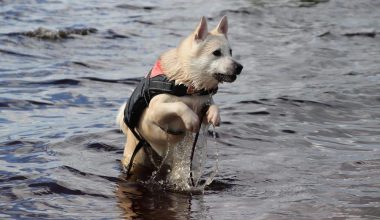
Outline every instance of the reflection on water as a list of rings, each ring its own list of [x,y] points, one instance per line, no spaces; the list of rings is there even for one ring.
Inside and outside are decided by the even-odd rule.
[[[118,185],[116,195],[118,202],[119,207],[123,210],[123,216],[130,218],[136,217],[140,217],[144,219],[190,219],[191,209],[192,194],[187,194],[171,193],[171,192],[155,190],[144,188],[138,185],[133,185],[130,183],[124,182],[120,182]]]
[[[0,218],[109,219],[255,219],[380,219],[380,169],[379,136],[380,105],[379,68],[380,52],[379,35],[380,26],[379,1],[331,0],[327,1],[277,0],[273,1],[251,0],[189,2],[183,1],[149,1],[129,3],[91,0],[75,2],[65,0],[51,1],[18,1],[2,0],[0,7]],[[229,18],[229,36],[235,57],[246,67],[237,82],[222,85],[214,99],[221,106],[222,126],[216,129],[216,143],[219,149],[219,169],[214,181],[201,193],[187,192],[183,193],[173,192],[153,184],[141,184],[126,181],[119,163],[122,157],[124,138],[113,123],[117,109],[129,97],[140,77],[144,76],[162,51],[174,46],[193,29],[201,16],[205,15],[212,27],[225,13]],[[214,148],[210,147],[208,160],[202,160],[201,150],[196,161],[205,161],[205,165],[195,165],[195,172],[204,167],[203,182],[210,175],[216,160]],[[207,143],[213,145],[213,138],[211,134],[203,136]]]

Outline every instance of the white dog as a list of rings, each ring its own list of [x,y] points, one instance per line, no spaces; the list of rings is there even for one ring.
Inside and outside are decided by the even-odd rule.
[[[219,110],[211,97],[216,93],[219,83],[228,82],[233,82],[242,70],[243,66],[232,58],[232,51],[227,38],[228,23],[225,15],[214,30],[208,31],[206,19],[202,17],[200,22],[194,31],[180,43],[178,47],[165,52],[161,55],[148,75],[140,82],[127,103],[120,108],[117,118],[117,122],[127,138],[124,151],[123,164],[127,167],[128,175],[134,174],[144,171],[151,171],[155,169],[150,158],[158,158],[163,157],[168,148],[172,147],[183,139],[187,132],[198,132],[201,122],[219,126],[220,122]]]

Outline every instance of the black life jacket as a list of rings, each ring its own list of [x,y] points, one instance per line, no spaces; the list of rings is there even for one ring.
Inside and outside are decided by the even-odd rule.
[[[190,89],[186,86],[182,84],[176,85],[174,80],[170,81],[169,80],[162,71],[160,66],[160,62],[158,60],[155,65],[148,75],[140,81],[135,89],[129,99],[126,107],[124,111],[124,121],[127,126],[131,129],[136,128],[142,114],[144,110],[149,104],[152,98],[157,95],[164,93],[174,95],[179,97],[189,95],[196,95],[200,96],[214,94],[217,92],[218,88],[210,90],[201,90],[194,93],[189,94],[188,92]]]
[[[192,91],[187,86],[180,84],[181,85],[176,85],[174,80],[169,80],[162,71],[160,66],[160,62],[158,60],[155,65],[148,75],[140,81],[130,97],[124,110],[124,121],[125,123],[139,141],[132,155],[129,163],[126,169],[128,175],[130,171],[132,164],[134,158],[137,153],[143,146],[150,147],[149,143],[145,141],[141,135],[137,133],[136,128],[143,112],[149,105],[150,102],[153,97],[160,94],[169,94],[177,96],[196,95],[200,96],[205,95],[215,94],[219,88],[217,88],[210,90],[201,90],[194,93],[189,94],[188,91]],[[151,148],[149,151],[154,152]]]
[[[138,84],[129,99],[126,107],[124,111],[124,121],[129,128],[132,129],[136,128],[138,123],[145,108],[147,108],[152,98],[157,95],[165,93],[177,96],[183,96],[187,95],[187,87],[183,85],[175,85],[173,81],[169,81],[165,75],[159,75],[152,78],[147,77],[142,79]]]

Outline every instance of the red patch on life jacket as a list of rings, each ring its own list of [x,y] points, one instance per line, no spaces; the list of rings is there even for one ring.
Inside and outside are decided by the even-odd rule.
[[[161,68],[160,60],[157,60],[154,66],[151,71],[150,78],[152,78],[159,75],[163,75],[164,73]]]

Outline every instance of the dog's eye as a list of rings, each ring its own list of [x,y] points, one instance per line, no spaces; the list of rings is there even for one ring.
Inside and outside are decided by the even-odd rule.
[[[213,53],[214,56],[219,57],[222,55],[221,51],[219,48],[217,51],[216,49]]]
[[[229,50],[231,51],[229,51],[231,56],[232,56],[232,49]]]

